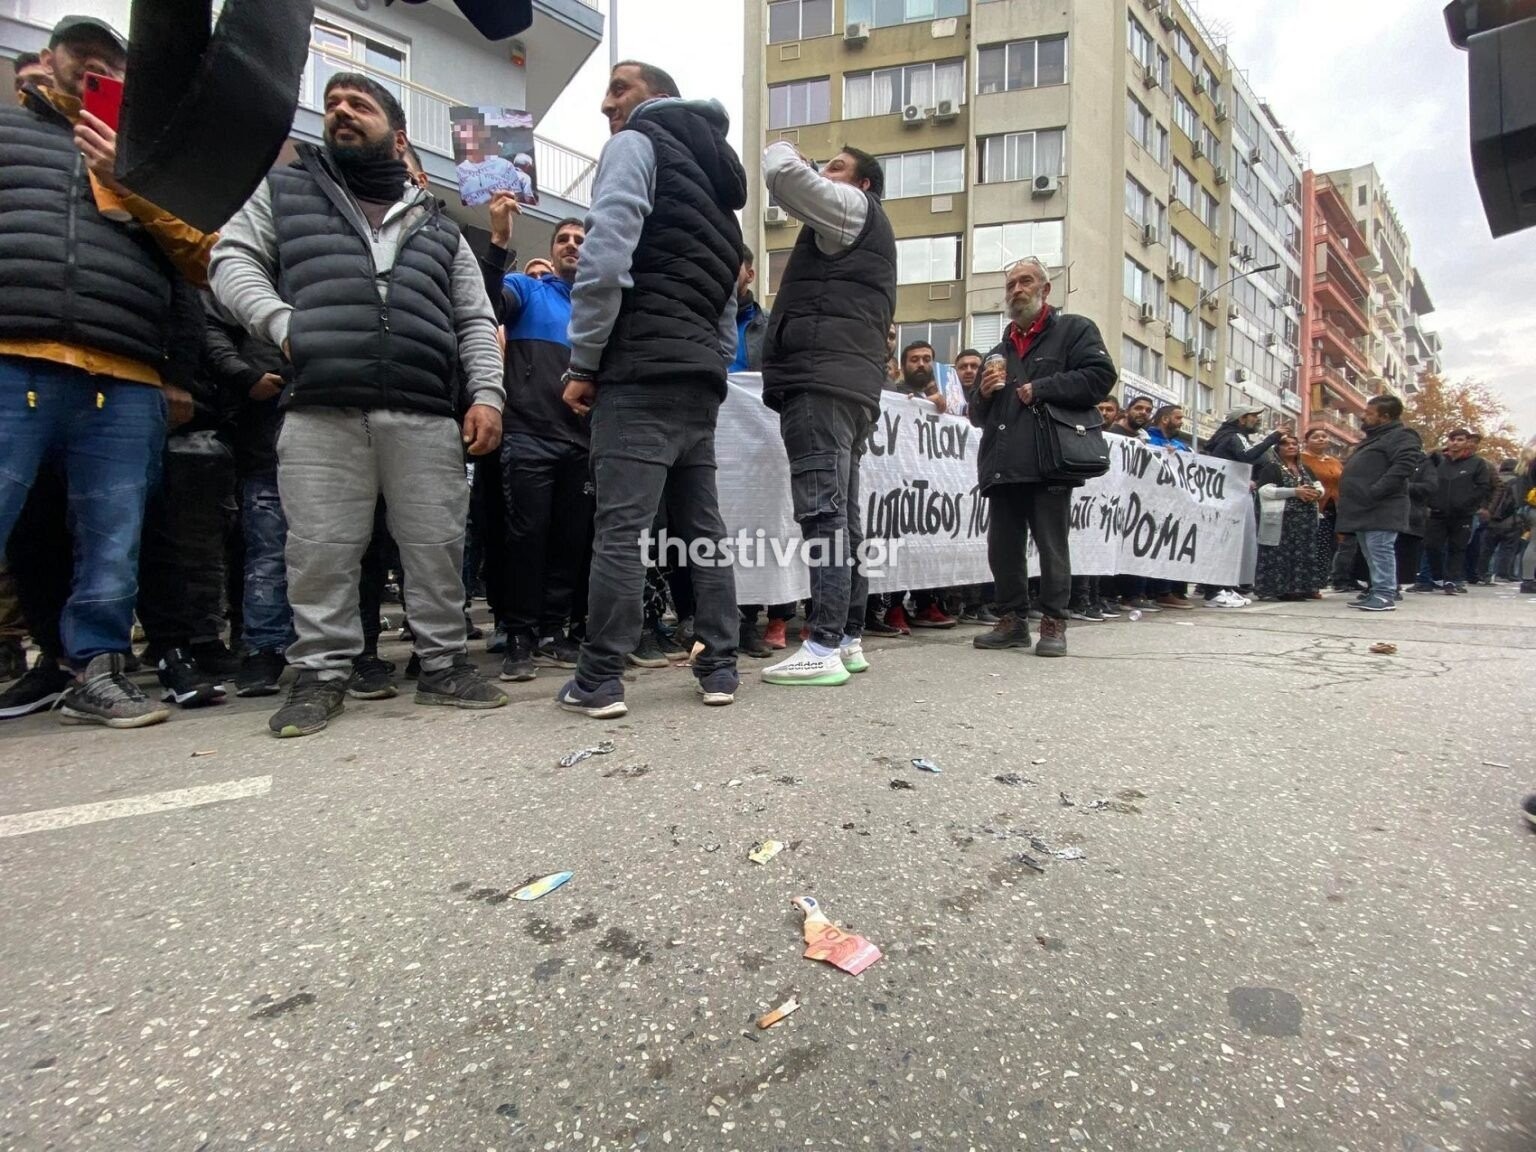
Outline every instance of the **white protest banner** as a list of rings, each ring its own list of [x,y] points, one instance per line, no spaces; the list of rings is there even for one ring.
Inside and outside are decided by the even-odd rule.
[[[1156,450],[1134,439],[1111,437],[1111,472],[1074,492],[1070,544],[1074,574],[1085,575],[1121,573],[1222,585],[1238,584],[1252,509],[1247,466],[1202,456]],[[977,493],[976,462],[982,432],[961,418],[940,414],[926,401],[884,392],[880,415],[867,441],[861,469],[859,505],[867,538],[886,542],[885,566],[870,573],[871,592],[949,587],[991,580],[986,549],[989,503]],[[739,603],[780,603],[809,595],[809,574],[791,504],[789,469],[775,413],[762,404],[759,375],[732,375],[727,398],[720,410],[716,446],[721,513],[736,557],[735,578]],[[1038,573],[1038,559],[1031,548],[1030,571]]]

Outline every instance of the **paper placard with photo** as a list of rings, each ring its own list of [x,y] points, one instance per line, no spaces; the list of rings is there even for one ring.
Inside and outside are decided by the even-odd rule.
[[[462,201],[467,207],[489,203],[496,190],[512,191],[520,203],[535,205],[539,204],[532,115],[526,111],[496,107],[455,106],[449,109],[457,177]]]

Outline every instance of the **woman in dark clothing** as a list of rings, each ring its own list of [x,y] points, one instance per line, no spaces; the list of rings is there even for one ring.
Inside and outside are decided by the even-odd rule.
[[[1259,551],[1255,581],[1255,593],[1262,599],[1300,600],[1315,598],[1326,581],[1327,571],[1318,547],[1318,505],[1322,496],[1322,487],[1300,459],[1300,444],[1294,436],[1286,433],[1276,446],[1276,458],[1260,467],[1256,476],[1260,506]]]

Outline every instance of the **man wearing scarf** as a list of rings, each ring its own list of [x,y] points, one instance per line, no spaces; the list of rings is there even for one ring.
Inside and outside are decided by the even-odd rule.
[[[404,569],[406,604],[421,668],[415,702],[467,708],[501,707],[508,698],[474,669],[467,655],[461,571],[468,500],[462,450],[481,456],[499,445],[504,391],[495,320],[475,255],[433,196],[411,183],[401,156],[407,144],[405,114],[388,90],[361,74],[337,73],[325,85],[324,149],[302,144],[295,164],[273,172],[225,229],[212,257],[212,283],[220,302],[243,325],[283,350],[293,369],[281,402],[285,420],[277,442],[279,493],[288,524],[286,563],[297,639],[286,655],[299,672],[287,701],[268,722],[278,737],[318,732],[342,707],[354,658],[364,647],[358,603],[359,567],[373,530],[375,502],[382,493]],[[460,378],[469,407],[460,414]]]

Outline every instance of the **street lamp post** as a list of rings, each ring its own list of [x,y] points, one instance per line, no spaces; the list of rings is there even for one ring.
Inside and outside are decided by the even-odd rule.
[[[1256,267],[1240,273],[1206,291],[1201,291],[1196,304],[1194,322],[1199,322],[1200,311],[1207,300],[1215,296],[1222,289],[1240,280],[1251,276],[1276,270],[1282,266],[1277,262],[1270,264]],[[1191,451],[1198,451],[1198,391],[1199,387],[1198,374],[1198,364],[1192,382],[1194,393],[1190,398],[1189,410],[1192,414],[1191,427]]]

